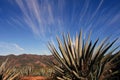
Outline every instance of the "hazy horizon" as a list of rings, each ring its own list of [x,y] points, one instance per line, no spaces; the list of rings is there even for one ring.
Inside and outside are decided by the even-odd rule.
[[[61,33],[65,33],[65,34],[69,32],[73,39],[75,37],[76,33],[79,33],[81,28],[83,30],[84,36],[88,35],[90,30],[92,30],[92,37],[91,37],[93,41],[99,36],[101,40],[105,37],[111,36],[110,40],[112,40],[117,37],[120,37],[120,0],[0,0],[0,55],[5,55],[14,54],[19,55],[23,53],[32,54],[45,55],[49,55],[50,53],[47,47],[48,41],[54,42],[55,46],[56,44],[57,46],[55,37],[57,35],[61,37]],[[120,39],[117,45],[120,45]]]

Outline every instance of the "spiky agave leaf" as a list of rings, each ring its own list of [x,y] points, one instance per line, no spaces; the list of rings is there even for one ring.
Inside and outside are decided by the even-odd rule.
[[[19,72],[16,71],[15,66],[14,68],[11,64],[10,66],[10,61],[9,63],[7,58],[1,65],[0,68],[0,80],[15,80],[17,76],[18,77],[19,76]]]
[[[20,75],[23,76],[28,76],[32,75],[33,71],[33,70],[32,66],[24,66],[24,68],[23,66],[21,70],[20,68]]]
[[[114,64],[113,62],[115,59],[116,58],[120,55],[120,51],[119,51],[114,54],[113,53],[120,47],[115,47],[115,48],[111,50],[111,48],[113,45],[117,40],[116,38],[113,42],[108,42],[109,37],[105,39],[98,44],[99,39],[96,39],[95,43],[94,41],[93,43],[91,39],[90,41],[90,34],[87,39],[83,39],[82,36],[82,30],[79,35],[78,37],[78,34],[73,42],[69,34],[67,36],[63,35],[63,43],[57,36],[58,47],[59,45],[59,51],[57,50],[53,44],[49,42],[48,48],[49,48],[51,52],[54,56],[57,61],[58,61],[59,65],[53,64],[52,65],[55,69],[55,73],[53,74],[57,75],[56,78],[62,80],[83,80],[87,79],[92,80],[101,80],[109,78],[107,77],[109,76],[117,72],[119,71],[112,71],[112,70],[116,65],[118,63]],[[118,64],[120,61],[119,59]]]

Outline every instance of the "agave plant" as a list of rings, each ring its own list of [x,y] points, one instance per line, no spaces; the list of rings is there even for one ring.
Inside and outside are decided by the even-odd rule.
[[[16,71],[16,68],[11,65],[10,64],[8,61],[8,59],[7,59],[1,64],[0,69],[0,80],[18,80],[19,72]]]
[[[32,66],[24,66],[24,68],[23,66],[21,70],[20,68],[20,75],[23,76],[29,76],[33,74],[33,70]]]
[[[53,44],[49,42],[49,43],[48,47],[51,52],[54,56],[58,63],[59,64],[57,64],[53,62],[49,62],[51,66],[55,69],[55,72],[53,74],[53,78],[56,80],[56,79],[61,80],[105,80],[109,78],[115,74],[117,74],[119,73],[119,69],[115,70],[114,69],[120,62],[120,60],[117,61],[113,63],[114,60],[120,55],[120,51],[115,51],[119,49],[119,46],[112,48],[113,44],[119,39],[115,39],[114,41],[110,42],[108,37],[104,39],[100,42],[99,43],[99,38],[96,39],[94,43],[91,39],[90,41],[91,34],[90,33],[86,39],[83,39],[82,32],[81,30],[79,35],[80,36],[76,35],[75,40],[72,41],[72,40],[69,34],[67,36],[63,35],[63,40],[61,41],[57,36],[57,40],[59,48],[57,50]]]

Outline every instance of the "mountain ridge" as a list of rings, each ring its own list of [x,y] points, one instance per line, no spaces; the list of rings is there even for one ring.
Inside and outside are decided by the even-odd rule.
[[[8,58],[11,63],[11,65],[15,65],[17,67],[28,66],[39,67],[37,68],[42,67],[48,67],[48,64],[46,62],[50,60],[53,61],[55,60],[53,56],[54,55],[44,55],[30,54],[24,54],[18,55],[11,54],[7,55],[5,56],[6,55],[1,56],[3,55],[0,55],[0,66],[1,64],[1,63],[7,59]]]

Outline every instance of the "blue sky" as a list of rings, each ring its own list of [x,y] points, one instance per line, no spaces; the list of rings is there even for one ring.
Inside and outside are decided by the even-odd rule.
[[[40,54],[38,55],[45,54],[50,54],[49,49],[48,51],[47,45],[48,41],[53,41],[56,45],[55,39],[56,35],[60,36],[61,33],[70,33],[73,38],[77,32],[78,33],[81,28],[85,34],[83,35],[87,35],[90,30],[92,30],[92,38],[93,40],[97,37],[103,38],[108,36],[111,35],[111,40],[117,37],[120,37],[120,0],[0,0],[0,55],[15,54],[20,54],[24,53],[33,54]]]

